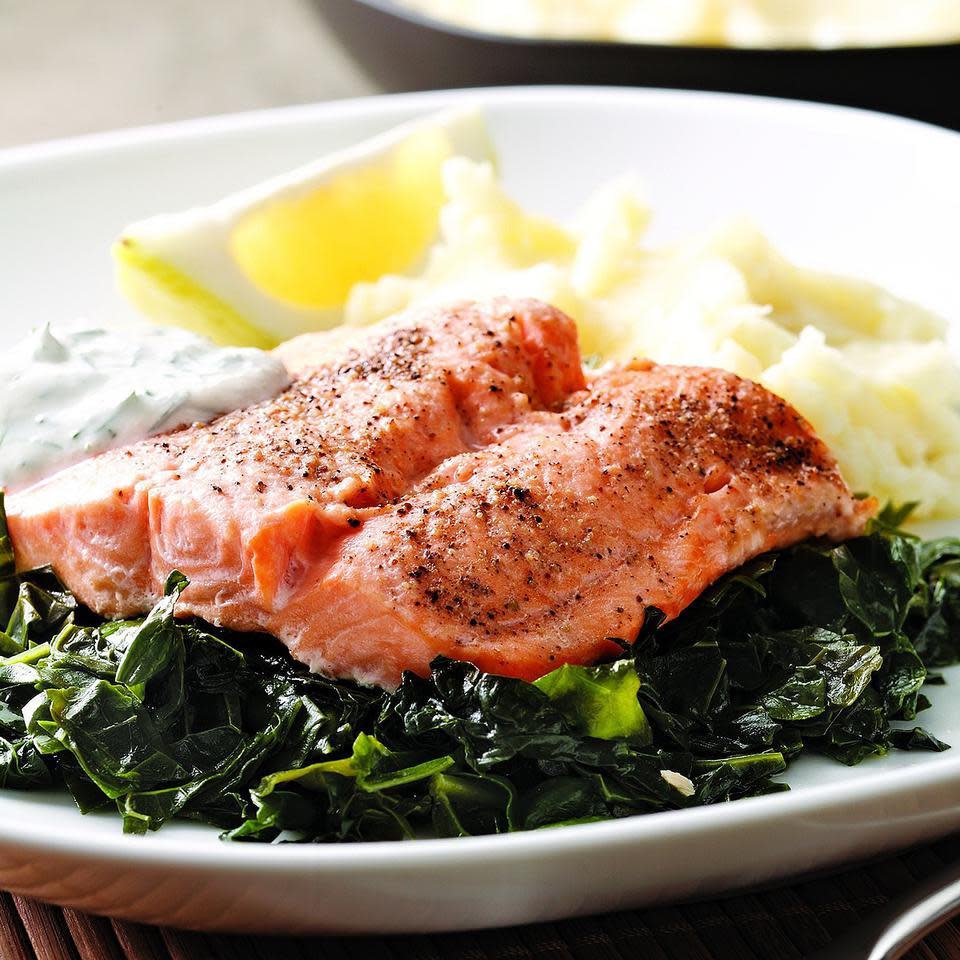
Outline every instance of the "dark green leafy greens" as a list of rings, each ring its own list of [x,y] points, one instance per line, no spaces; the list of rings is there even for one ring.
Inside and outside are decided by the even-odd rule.
[[[928,670],[960,660],[960,539],[922,541],[896,530],[907,514],[887,510],[868,535],[839,546],[809,543],[759,558],[718,582],[672,623],[652,608],[639,638],[624,638],[622,659],[593,667],[564,666],[534,683],[485,674],[468,664],[438,658],[428,679],[406,674],[398,690],[387,694],[309,674],[267,637],[237,634],[173,616],[185,578],[171,573],[164,597],[146,617],[106,623],[79,606],[48,568],[17,576],[0,500],[0,705],[0,787],[65,787],[83,811],[114,805],[129,833],[155,829],[174,816],[217,824],[231,840],[342,841],[464,835],[539,828],[723,801],[788,789],[777,777],[805,749],[851,764],[897,749],[944,750],[947,746],[913,721],[928,704],[922,687],[943,679]]]

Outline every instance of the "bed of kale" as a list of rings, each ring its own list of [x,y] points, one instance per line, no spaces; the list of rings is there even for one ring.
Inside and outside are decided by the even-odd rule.
[[[839,546],[810,543],[761,557],[719,582],[672,623],[651,609],[641,635],[624,644],[622,659],[591,668],[563,667],[533,684],[482,673],[467,664],[438,658],[429,680],[407,674],[397,691],[386,693],[312,675],[293,662],[272,638],[234,633],[172,616],[185,578],[171,573],[164,598],[145,618],[106,623],[79,606],[47,568],[16,576],[0,500],[0,713],[0,786],[23,789],[60,787],[70,792],[82,811],[115,805],[127,833],[155,829],[174,816],[216,824],[230,840],[323,842],[466,835],[538,828],[719,802],[788,789],[779,776],[802,751],[814,751],[851,765],[896,749],[946,750],[946,745],[912,722],[928,704],[922,687],[943,681],[933,669],[960,660],[960,539],[922,541],[897,530],[907,511],[886,511],[867,536]]]

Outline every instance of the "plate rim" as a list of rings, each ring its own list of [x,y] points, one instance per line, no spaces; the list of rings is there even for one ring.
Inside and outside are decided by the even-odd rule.
[[[75,823],[44,828],[31,823],[27,829],[0,817],[0,845],[60,854],[91,856],[100,862],[127,863],[133,855],[141,866],[249,870],[281,873],[300,868],[337,868],[347,859],[352,873],[376,873],[386,869],[422,868],[447,862],[453,853],[480,862],[507,863],[548,856],[565,857],[580,852],[598,853],[606,846],[636,845],[655,833],[661,841],[668,833],[689,838],[722,830],[732,831],[764,821],[792,820],[829,813],[855,801],[850,796],[851,781],[845,780],[774,794],[685,809],[639,814],[624,818],[532,831],[450,838],[318,844],[234,842],[195,843],[189,835],[158,832],[145,838],[122,833],[119,815],[114,834],[78,835]],[[858,773],[855,784],[859,792],[868,794],[874,804],[903,797],[906,792],[960,785],[960,753],[935,763]],[[16,794],[22,802],[29,802],[29,790]],[[884,758],[873,758],[865,762],[881,765]]]
[[[634,88],[612,85],[534,84],[528,85],[463,88],[372,95],[224,113],[104,130],[0,148],[0,174],[22,165],[91,156],[98,153],[249,131],[335,119],[339,116],[374,115],[404,112],[422,106],[425,113],[432,104],[464,106],[510,100],[532,106],[563,100],[574,103],[591,101],[599,96],[606,100],[690,108],[699,101],[708,100],[728,111],[775,114],[782,121],[786,112],[819,125],[828,117],[839,128],[850,122],[878,126],[911,128],[915,133],[960,148],[960,132],[927,121],[859,107],[774,96],[679,88]]]

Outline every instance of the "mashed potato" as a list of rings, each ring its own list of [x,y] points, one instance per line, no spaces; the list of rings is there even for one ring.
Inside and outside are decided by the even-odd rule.
[[[419,275],[388,277],[352,288],[346,307],[346,323],[363,326],[408,307],[458,298],[500,295],[539,297],[560,307],[577,319],[584,353],[605,361],[640,355],[668,362],[722,366],[760,382],[793,403],[812,423],[833,450],[851,487],[894,501],[920,500],[919,517],[960,516],[960,370],[947,349],[945,321],[868,283],[801,269],[784,260],[754,226],[742,221],[669,248],[652,249],[643,239],[651,216],[638,184],[627,179],[604,186],[587,202],[572,225],[562,226],[527,214],[504,193],[489,165],[454,157],[443,170],[447,200],[441,215],[441,235]]]
[[[451,23],[487,32],[536,37],[576,38],[663,43],[684,43],[758,47],[803,46],[824,47],[893,45],[956,40],[960,37],[960,4],[955,0],[397,0],[401,5]]]

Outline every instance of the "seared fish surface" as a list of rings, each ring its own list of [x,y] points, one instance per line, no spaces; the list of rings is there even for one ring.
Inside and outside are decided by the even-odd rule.
[[[92,458],[8,498],[9,527],[21,569],[49,563],[82,601],[104,616],[127,616],[150,609],[172,568],[191,579],[179,609],[232,629],[270,631],[313,670],[393,687],[405,669],[425,674],[436,654],[467,660],[491,672],[533,679],[563,662],[588,663],[620,649],[612,638],[633,639],[650,605],[674,617],[717,577],[762,552],[815,536],[839,540],[860,534],[877,504],[852,497],[826,447],[793,408],[758,385],[717,369],[665,366],[639,361],[584,379],[572,320],[544,303],[501,300],[406,316],[363,332],[354,345],[320,334],[301,337],[280,348],[295,382],[278,397],[218,419]]]

